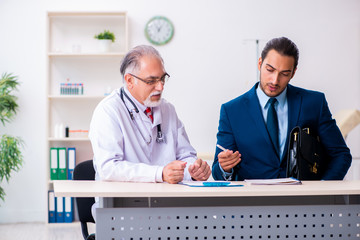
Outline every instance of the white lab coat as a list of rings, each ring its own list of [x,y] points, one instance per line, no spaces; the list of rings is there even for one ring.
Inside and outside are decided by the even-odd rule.
[[[183,125],[177,116],[174,106],[163,99],[159,106],[153,108],[153,113],[154,121],[152,124],[150,119],[145,115],[144,111],[146,107],[141,104],[124,88],[125,92],[135,104],[139,110],[139,114],[135,112],[135,109],[125,96],[123,98],[129,110],[133,112],[134,122],[130,117],[129,113],[125,105],[120,96],[120,89],[115,90],[108,96],[99,103],[95,110],[91,121],[89,134],[94,154],[93,160],[97,180],[118,181],[149,182],[162,182],[162,175],[163,167],[172,161],[177,160],[187,161],[187,165],[184,174],[184,180],[192,180],[188,170],[188,166],[196,161],[196,150],[191,146]],[[161,129],[166,140],[165,143],[156,143],[157,124],[161,124]],[[151,144],[147,144],[144,139],[149,140],[151,135]]]

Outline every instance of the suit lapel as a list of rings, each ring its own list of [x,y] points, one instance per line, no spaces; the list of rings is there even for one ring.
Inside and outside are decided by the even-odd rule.
[[[255,124],[257,128],[266,140],[269,145],[273,146],[273,144],[271,140],[268,132],[266,126],[262,112],[258,98],[256,94],[256,89],[258,85],[258,83],[248,92],[246,100],[244,101],[245,105],[244,107],[248,110],[250,116]],[[274,147],[274,153],[278,155],[277,152]]]
[[[288,133],[296,126],[299,118],[300,112],[301,107],[302,97],[298,91],[297,90],[297,89],[290,85],[288,85],[287,95],[288,105],[288,119],[289,117]]]
[[[287,154],[286,153],[288,148],[289,136],[291,131],[297,124],[299,118],[302,100],[302,96],[301,95],[297,90],[296,88],[289,84],[287,90],[288,111],[288,129],[286,142],[284,150],[283,159],[286,158]]]
[[[253,121],[257,128],[266,140],[268,144],[273,145],[267,130],[258,98],[256,94],[256,90],[258,83],[247,93],[243,108],[247,110],[250,117]],[[291,131],[297,124],[299,118],[302,100],[302,96],[296,88],[289,84],[287,89],[288,111],[288,130],[286,142],[284,150],[283,159],[286,158],[286,152],[288,148],[288,138]],[[275,148],[273,153],[276,153]]]

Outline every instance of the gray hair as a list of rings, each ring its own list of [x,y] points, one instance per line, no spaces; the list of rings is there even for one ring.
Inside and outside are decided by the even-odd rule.
[[[124,76],[128,73],[139,70],[140,66],[140,59],[144,56],[152,56],[157,58],[164,64],[163,60],[159,53],[154,47],[147,45],[139,45],[130,50],[125,56],[120,67],[120,72],[124,80]]]

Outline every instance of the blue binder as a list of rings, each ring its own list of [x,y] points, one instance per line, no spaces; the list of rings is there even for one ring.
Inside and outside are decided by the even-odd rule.
[[[68,157],[68,165],[67,163],[68,168],[68,172],[67,176],[68,180],[72,180],[73,178],[73,173],[76,163],[76,149],[74,148],[69,148],[67,149]]]
[[[48,222],[51,223],[55,223],[56,221],[56,199],[54,193],[55,192],[51,190],[49,191],[48,192]]]
[[[71,197],[65,197],[64,204],[65,202],[64,213],[64,222],[69,223],[73,222],[73,198]]]
[[[64,197],[57,197],[56,200],[56,222],[59,223],[63,223],[64,221]]]

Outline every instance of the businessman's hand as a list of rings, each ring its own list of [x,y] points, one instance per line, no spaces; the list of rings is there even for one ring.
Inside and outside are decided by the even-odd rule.
[[[183,180],[184,174],[184,170],[186,166],[187,162],[176,160],[175,160],[166,165],[163,169],[162,177],[164,182],[167,182],[171,184],[175,184]]]
[[[231,169],[237,165],[241,160],[241,154],[237,151],[233,153],[233,151],[231,150],[225,150],[227,151],[223,151],[218,154],[218,161],[220,165],[225,172],[231,172]]]
[[[211,173],[211,171],[210,166],[206,163],[208,162],[201,160],[203,159],[197,159],[195,162],[188,167],[188,170],[192,178],[198,181],[206,181],[209,177]]]

